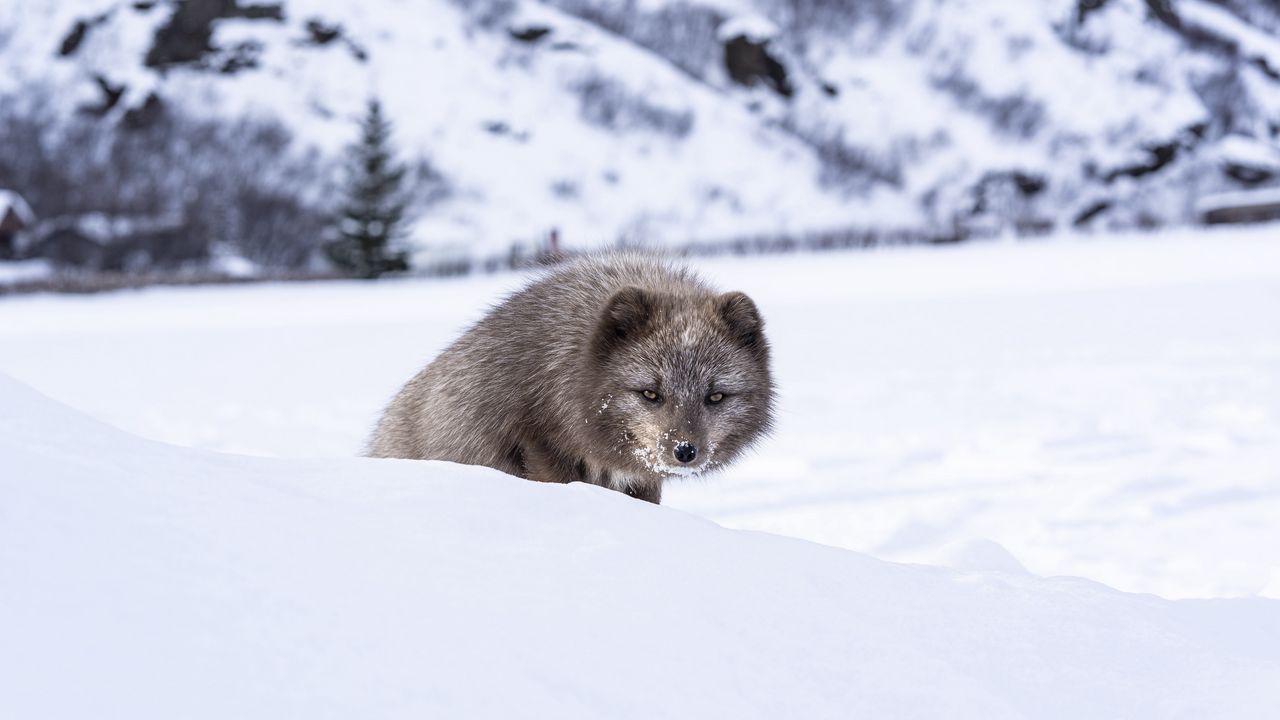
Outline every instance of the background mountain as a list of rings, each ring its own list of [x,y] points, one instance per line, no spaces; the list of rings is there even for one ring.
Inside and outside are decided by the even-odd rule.
[[[150,1],[8,0],[0,9],[0,184],[22,193],[45,223],[97,223],[100,235],[151,234],[167,249],[181,236],[193,249],[172,257],[246,258],[261,267],[301,267],[315,261],[338,202],[340,156],[369,97],[383,100],[402,156],[411,161],[412,242],[423,249],[479,257],[541,242],[554,231],[569,248],[622,242],[672,244],[756,236],[952,239],[978,234],[1185,224],[1197,220],[1197,201],[1212,192],[1280,183],[1280,2],[1273,0],[842,1],[838,0],[418,0]]]

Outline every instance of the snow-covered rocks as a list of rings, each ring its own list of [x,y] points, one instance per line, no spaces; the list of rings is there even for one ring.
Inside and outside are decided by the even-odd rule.
[[[717,39],[722,43],[727,43],[736,38],[741,37],[761,45],[777,37],[780,32],[777,26],[767,18],[756,14],[745,14],[724,21],[717,30]]]
[[[380,0],[355,6],[330,0],[295,0],[247,5],[200,2],[222,14],[175,41],[169,3],[13,0],[0,7],[0,95],[27,100],[43,98],[54,116],[71,117],[84,108],[112,124],[159,106],[201,117],[255,117],[278,121],[301,142],[332,155],[353,136],[353,122],[369,94],[383,97],[405,153],[428,159],[449,191],[426,201],[413,234],[425,245],[465,244],[477,256],[540,240],[556,229],[568,248],[619,241],[673,244],[766,234],[796,236],[838,228],[925,237],[1196,222],[1195,199],[1242,184],[1216,161],[1218,146],[1239,135],[1273,151],[1279,144],[1274,119],[1280,111],[1280,44],[1258,22],[1201,0],[1167,6],[1130,0],[1083,5],[1077,2],[785,3],[774,0],[705,0],[617,3],[610,0],[402,3]],[[1273,17],[1275,11],[1257,4],[1256,17]]]
[[[1211,194],[1205,196],[1198,201],[1195,207],[1204,222],[1212,224],[1231,223],[1256,223],[1280,220],[1280,186],[1253,190],[1243,190]]]
[[[555,229],[567,247],[590,247],[625,237],[636,242],[671,242],[837,224],[846,211],[844,198],[818,189],[819,164],[802,142],[762,124],[738,103],[726,102],[718,90],[692,80],[663,59],[596,26],[537,3],[515,3],[487,16],[477,4],[440,2],[407,4],[383,1],[359,6],[328,0],[286,0],[282,18],[245,17],[243,8],[208,23],[210,53],[155,69],[145,65],[170,17],[170,5],[121,3],[89,28],[70,55],[58,55],[58,43],[80,18],[99,18],[102,2],[74,0],[52,6],[39,0],[16,0],[0,11],[0,61],[13,70],[0,79],[0,96],[51,88],[52,113],[70,117],[82,106],[102,105],[99,77],[120,91],[101,121],[115,123],[155,95],[169,108],[203,118],[268,118],[281,123],[303,147],[317,147],[332,158],[355,136],[355,121],[369,95],[381,97],[394,124],[398,149],[410,158],[428,158],[449,188],[448,196],[417,215],[413,235],[425,245],[465,244],[474,257],[505,251],[515,242],[536,242]],[[532,43],[515,38],[531,28],[548,30],[546,42]],[[336,29],[340,39],[317,43]]]

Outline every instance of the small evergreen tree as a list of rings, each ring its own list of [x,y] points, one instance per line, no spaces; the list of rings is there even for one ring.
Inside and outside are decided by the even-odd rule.
[[[407,207],[402,187],[406,169],[395,160],[390,140],[391,125],[384,115],[379,100],[371,99],[360,125],[362,137],[351,148],[345,201],[342,207],[338,229],[339,237],[326,246],[327,255],[337,268],[356,277],[372,279],[389,272],[408,270],[407,252],[397,247],[400,229]]]

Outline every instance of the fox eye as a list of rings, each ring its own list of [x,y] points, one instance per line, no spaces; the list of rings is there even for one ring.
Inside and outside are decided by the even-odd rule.
[[[646,389],[642,391],[642,395],[648,400],[652,402],[656,402],[661,398],[655,391]]]
[[[708,395],[706,399],[709,403],[714,404],[721,402],[724,398],[724,394],[718,392]]]

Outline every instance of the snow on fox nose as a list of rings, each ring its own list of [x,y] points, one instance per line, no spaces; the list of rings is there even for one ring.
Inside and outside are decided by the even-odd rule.
[[[675,458],[682,463],[691,463],[697,456],[697,448],[693,445],[687,442],[681,442],[675,445],[674,452]]]

